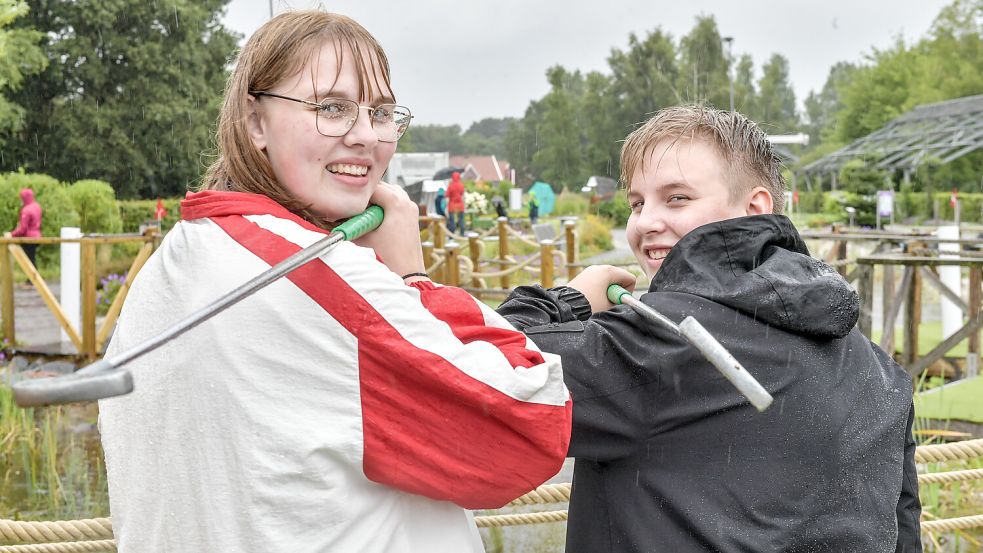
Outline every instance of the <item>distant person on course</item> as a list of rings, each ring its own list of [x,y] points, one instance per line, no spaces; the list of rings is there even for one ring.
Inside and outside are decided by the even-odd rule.
[[[445,204],[446,199],[445,196],[445,192],[444,188],[440,188],[437,192],[435,197],[434,204],[435,211],[437,215],[442,217],[446,217]]]
[[[465,206],[464,197],[465,189],[461,179],[460,173],[454,172],[446,191],[447,200],[448,224],[448,230],[462,235],[465,230],[464,218],[465,212]]]
[[[39,203],[36,200],[32,188],[25,188],[20,191],[20,197],[22,202],[22,206],[19,216],[19,224],[15,229],[6,235],[13,237],[41,237],[42,209]],[[21,244],[22,247],[32,264],[36,266],[36,252],[38,244]]]

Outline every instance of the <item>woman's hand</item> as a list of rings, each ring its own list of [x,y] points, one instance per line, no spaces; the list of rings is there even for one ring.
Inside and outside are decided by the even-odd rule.
[[[406,274],[425,271],[419,228],[419,209],[416,203],[412,201],[401,187],[380,182],[370,199],[370,203],[382,207],[385,213],[383,222],[378,228],[355,240],[356,244],[373,249],[382,261],[395,273],[401,276]]]
[[[631,291],[635,288],[636,278],[633,274],[623,269],[609,265],[594,265],[586,268],[566,285],[579,291],[586,297],[590,304],[593,313],[609,309],[614,306],[607,297],[607,288],[612,284],[617,284]]]

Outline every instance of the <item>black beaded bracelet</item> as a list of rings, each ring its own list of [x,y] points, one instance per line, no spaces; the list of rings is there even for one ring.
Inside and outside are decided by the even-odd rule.
[[[424,272],[413,272],[402,276],[401,278],[404,280],[411,277],[422,277],[429,278],[428,274]]]

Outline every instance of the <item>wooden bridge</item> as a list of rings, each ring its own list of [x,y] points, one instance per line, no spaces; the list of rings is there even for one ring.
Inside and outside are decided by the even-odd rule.
[[[975,373],[980,352],[981,302],[981,276],[983,269],[983,239],[952,239],[923,234],[904,234],[869,232],[857,233],[835,232],[829,233],[803,232],[803,239],[820,240],[830,244],[826,252],[815,256],[828,262],[856,286],[861,299],[861,313],[858,327],[867,337],[873,337],[875,271],[880,273],[883,312],[879,345],[886,351],[894,355],[913,377],[940,361],[947,363],[957,376]],[[966,320],[963,326],[923,356],[918,353],[919,330],[923,319],[923,291],[926,284],[960,308]],[[966,299],[943,283],[938,273],[938,267],[961,267],[968,275],[968,293]],[[965,366],[958,365],[953,358],[945,356],[961,342],[968,339],[968,349]],[[900,353],[895,342],[895,329],[899,316],[902,316],[902,336]],[[862,243],[871,251],[850,256],[850,244],[855,248]],[[959,248],[954,252],[939,251],[938,244],[954,244]]]

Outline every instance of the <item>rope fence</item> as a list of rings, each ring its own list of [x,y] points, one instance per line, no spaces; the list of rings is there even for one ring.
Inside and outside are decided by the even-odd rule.
[[[426,239],[422,242],[426,271],[436,282],[453,286],[464,286],[479,299],[483,293],[499,294],[501,289],[510,289],[517,283],[524,283],[533,280],[545,287],[553,287],[557,270],[565,270],[567,280],[572,279],[585,265],[578,263],[576,221],[571,218],[562,222],[563,237],[559,241],[551,240],[534,241],[508,225],[508,221],[498,218],[497,225],[480,232],[469,231],[459,234],[448,229],[442,217],[427,216],[420,219],[423,225],[422,234]],[[521,262],[511,251],[517,245],[537,248],[532,253],[520,256]],[[485,241],[498,243],[497,252],[489,252]],[[489,284],[498,284],[499,288],[490,288]],[[518,273],[527,274],[526,278],[519,277]]]
[[[91,519],[64,521],[17,521],[0,519],[0,553],[66,553],[115,552],[111,521],[108,517]],[[428,253],[432,264],[426,269],[430,272],[449,267],[448,260],[453,259],[453,268],[461,273],[455,280],[471,281],[504,277],[521,270],[538,272],[531,264],[540,261],[544,252],[548,252],[559,259],[561,266],[568,262],[563,250],[544,248],[518,263],[511,254],[499,259],[479,260],[483,263],[507,266],[497,271],[479,271],[473,258],[479,257],[485,246],[479,240],[498,230],[534,247],[543,246],[526,238],[512,228],[502,225],[497,229],[492,228],[477,236],[473,233],[463,236],[452,233],[438,221],[439,231],[431,226],[431,235],[443,232],[443,236],[459,239],[468,246],[440,244],[438,248],[431,247]],[[940,463],[983,458],[983,438],[945,444],[918,446],[914,458],[918,464]],[[567,521],[567,510],[475,516],[476,525],[480,528],[501,527]],[[571,483],[543,485],[509,502],[510,507],[550,504],[568,502],[571,494]],[[983,514],[937,520],[922,520],[922,531],[928,534],[950,532],[983,527]],[[919,484],[939,484],[983,480],[983,468],[919,474]],[[470,252],[475,243],[479,256],[462,255],[464,251]],[[830,260],[839,265],[846,260]]]
[[[113,539],[105,540],[77,542],[49,543],[41,544],[31,544],[7,546],[0,546],[0,553],[116,553],[117,549]]]
[[[110,518],[96,518],[83,520],[61,521],[26,521],[0,520],[0,553],[92,553],[115,552]],[[922,464],[969,460],[983,457],[983,439],[944,444],[920,446],[916,449],[915,461]],[[567,510],[476,516],[475,521],[478,528],[485,528],[563,522],[567,520]],[[544,484],[512,501],[506,506],[513,507],[569,502],[571,493],[571,483]],[[921,525],[923,533],[929,534],[951,532],[983,527],[983,514],[937,520],[922,520]],[[935,484],[979,480],[983,480],[983,468],[944,472],[919,474],[919,484]]]

